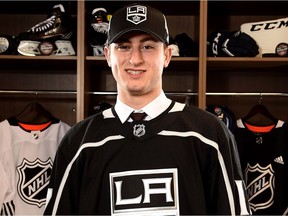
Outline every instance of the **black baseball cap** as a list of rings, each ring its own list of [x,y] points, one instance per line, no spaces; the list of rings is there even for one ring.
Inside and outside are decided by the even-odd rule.
[[[108,45],[116,41],[119,37],[128,32],[133,31],[142,31],[151,35],[158,39],[165,44],[169,44],[169,35],[166,18],[164,14],[158,10],[150,6],[141,4],[133,4],[124,7],[115,12],[110,20],[109,24],[107,42]]]

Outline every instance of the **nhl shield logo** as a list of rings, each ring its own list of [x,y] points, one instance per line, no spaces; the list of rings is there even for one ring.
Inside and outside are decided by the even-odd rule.
[[[49,158],[45,163],[38,158],[35,161],[31,162],[25,159],[23,161],[21,165],[17,167],[17,171],[19,176],[17,187],[17,191],[22,200],[27,203],[31,205],[36,205],[40,208],[41,206],[45,205],[46,199],[47,189],[52,169],[52,160]]]
[[[145,125],[143,124],[136,124],[135,126],[134,124],[133,131],[134,136],[139,137],[143,136],[143,134],[144,136],[146,132],[145,129]]]
[[[127,8],[127,20],[135,24],[136,25],[146,20],[147,18],[147,8],[144,6],[136,5]]]
[[[258,164],[252,166],[251,167],[249,163],[246,169],[245,173],[247,189],[248,198],[250,207],[254,212],[258,210],[259,209],[265,209],[269,207],[273,204],[274,200],[275,179],[274,172],[270,163],[267,167],[262,167]]]

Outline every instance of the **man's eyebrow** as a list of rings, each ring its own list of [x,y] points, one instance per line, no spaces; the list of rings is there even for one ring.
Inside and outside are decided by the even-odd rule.
[[[147,37],[146,37],[140,40],[142,42],[151,41],[156,42],[160,41],[158,40],[154,37],[153,36],[149,36]]]
[[[140,40],[140,42],[144,42],[149,41],[157,42],[160,41],[156,39],[156,38],[152,36],[148,36]],[[119,38],[116,42],[115,40],[115,43],[124,43],[126,42],[127,43],[131,43],[130,39],[125,37],[123,37]]]

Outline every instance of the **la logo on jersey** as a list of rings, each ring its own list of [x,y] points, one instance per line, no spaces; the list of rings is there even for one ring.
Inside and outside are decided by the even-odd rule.
[[[258,163],[252,167],[249,163],[246,168],[245,173],[246,181],[249,204],[251,208],[254,212],[258,210],[259,209],[265,209],[269,207],[273,204],[274,200],[275,179],[274,172],[272,168],[271,164],[265,167],[260,166]]]
[[[48,160],[44,162],[37,158],[35,161],[31,162],[23,158],[22,164],[16,168],[19,175],[19,178],[17,186],[17,190],[19,195],[23,201],[31,205],[37,205],[39,208],[45,204],[46,198],[47,189],[52,169],[52,161],[49,157]]]
[[[133,212],[133,216],[146,215],[179,215],[178,190],[178,184],[177,169],[158,169],[154,170],[139,170],[114,173],[110,173],[110,192],[112,216],[125,215]]]
[[[127,8],[127,20],[135,24],[136,25],[146,20],[147,16],[147,8],[144,6],[139,5],[135,5]]]

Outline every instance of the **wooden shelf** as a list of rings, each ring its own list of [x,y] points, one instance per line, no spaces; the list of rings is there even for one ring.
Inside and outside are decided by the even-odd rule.
[[[209,71],[218,70],[222,69],[223,70],[241,70],[246,69],[253,70],[258,69],[261,73],[261,70],[276,69],[283,68],[281,69],[287,70],[288,64],[288,58],[286,57],[262,57],[264,58],[256,57],[208,57],[207,60],[207,66],[209,69]]]

